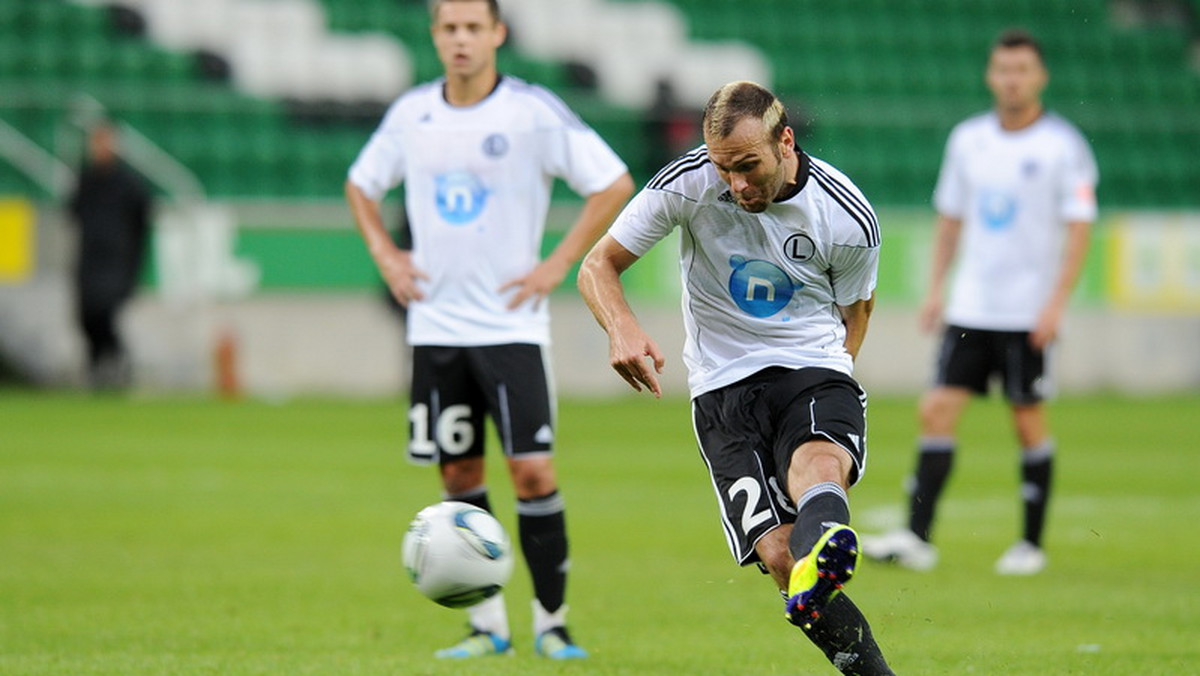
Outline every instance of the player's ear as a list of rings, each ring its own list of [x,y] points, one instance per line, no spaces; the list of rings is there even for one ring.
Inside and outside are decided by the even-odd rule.
[[[502,21],[497,21],[494,30],[494,37],[493,46],[498,49],[507,40],[508,30],[507,24]]]
[[[786,157],[795,148],[795,137],[794,130],[789,126],[785,126],[781,134],[779,141],[782,155]]]

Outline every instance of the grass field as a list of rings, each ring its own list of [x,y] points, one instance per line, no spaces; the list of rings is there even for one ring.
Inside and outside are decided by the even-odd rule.
[[[399,563],[399,542],[411,515],[438,496],[432,471],[405,465],[400,451],[406,417],[396,402],[300,401],[284,403],[116,399],[0,391],[0,674],[445,675],[456,674],[743,675],[836,673],[782,616],[781,603],[765,577],[731,563],[716,517],[715,503],[690,433],[686,402],[631,398],[608,402],[562,402],[559,465],[573,538],[572,627],[593,658],[573,664],[547,663],[531,654],[529,583],[521,565],[507,593],[518,655],[465,665],[439,663],[430,654],[465,631],[463,615],[426,602],[409,584]],[[938,533],[943,565],[930,575],[865,564],[848,590],[867,614],[891,662],[900,674],[1200,674],[1199,451],[1195,422],[1200,399],[1066,398],[1052,406],[1060,447],[1057,488],[1048,536],[1051,569],[1034,579],[999,579],[990,566],[1017,534],[1016,458],[1003,407],[984,402],[969,411],[955,477],[947,491]],[[869,531],[898,523],[901,482],[912,461],[913,401],[877,398],[870,403],[870,471],[851,495],[857,526]],[[490,484],[502,522],[515,526],[508,481],[497,474]]]

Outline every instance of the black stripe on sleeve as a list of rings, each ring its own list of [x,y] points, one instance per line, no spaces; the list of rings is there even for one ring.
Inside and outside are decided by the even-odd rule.
[[[858,223],[863,231],[868,246],[879,246],[880,238],[877,218],[870,206],[862,199],[838,180],[827,173],[814,162],[810,164],[811,174],[819,185]]]
[[[702,146],[691,151],[671,162],[658,172],[647,184],[647,188],[654,189],[661,189],[668,185],[682,175],[701,168],[709,163],[706,147]]]

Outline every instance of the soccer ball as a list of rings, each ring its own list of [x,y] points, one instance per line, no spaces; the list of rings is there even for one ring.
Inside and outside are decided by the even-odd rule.
[[[422,594],[441,605],[453,608],[472,606],[498,593],[510,577],[514,565],[509,537],[501,524],[485,510],[463,502],[445,501],[426,507],[419,512],[411,523],[402,543],[403,563],[413,583]]]

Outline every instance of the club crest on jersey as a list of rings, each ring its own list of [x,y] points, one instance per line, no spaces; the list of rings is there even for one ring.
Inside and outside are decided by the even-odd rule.
[[[498,158],[506,154],[509,148],[509,142],[505,136],[497,133],[489,135],[484,139],[482,147],[484,153],[489,157]]]
[[[489,192],[475,175],[467,171],[453,171],[435,176],[437,209],[444,220],[453,225],[465,225],[475,220],[484,208]]]
[[[991,230],[1002,230],[1011,226],[1015,220],[1017,209],[1017,204],[1015,198],[1007,192],[994,190],[986,190],[981,193],[978,206],[982,222]]]
[[[811,238],[805,234],[801,233],[797,233],[790,236],[784,243],[783,252],[785,256],[794,261],[799,262],[807,261],[815,255],[816,249],[815,244]]]
[[[734,255],[730,259],[730,264],[733,269],[728,282],[729,291],[733,300],[741,310],[755,317],[768,317],[777,313],[789,303],[796,291],[803,287],[802,283],[793,281],[782,269],[770,262],[761,260],[748,260],[741,256]]]

